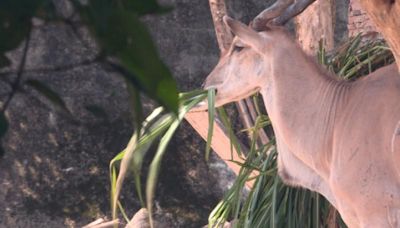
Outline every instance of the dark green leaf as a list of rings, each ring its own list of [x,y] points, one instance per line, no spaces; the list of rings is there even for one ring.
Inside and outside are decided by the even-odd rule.
[[[212,89],[208,90],[208,100],[207,98],[208,104],[208,123],[209,121],[208,129],[207,140],[205,156],[206,161],[210,160],[209,159],[209,155],[211,150],[211,144],[213,133],[214,128],[215,112],[215,89]]]
[[[0,68],[7,66],[10,64],[10,60],[5,56],[3,56],[0,52]]]
[[[42,82],[37,80],[31,79],[26,81],[26,84],[30,86],[38,92],[44,96],[54,105],[59,108],[60,108],[70,114],[70,112],[66,106],[64,102],[60,96],[48,86]]]
[[[31,24],[31,19],[37,12],[39,8],[43,3],[49,0],[1,0],[0,3],[0,68],[9,64],[9,62],[5,61],[4,53],[11,50],[17,48],[20,43],[26,38],[30,30]]]
[[[125,7],[125,9],[131,10],[137,14],[140,15],[150,14],[159,13],[163,13],[167,12],[172,9],[169,7],[163,7],[158,4],[156,0],[124,0],[123,3]]]
[[[128,90],[129,98],[129,103],[131,108],[131,112],[133,113],[134,126],[137,132],[139,132],[141,131],[142,121],[144,120],[143,116],[143,112],[141,104],[141,99],[140,94],[138,90],[134,88],[134,85],[128,80],[126,80],[127,92]]]
[[[7,120],[4,114],[5,113],[0,113],[0,159],[4,154],[5,153],[4,149],[1,144],[1,139],[6,133],[8,129],[9,125]]]
[[[95,116],[95,117],[103,119],[108,119],[107,113],[106,112],[102,107],[95,105],[89,105],[85,106],[86,111],[87,110]]]
[[[167,108],[177,113],[178,107],[178,97],[176,84],[169,70],[160,59],[153,43],[150,35],[145,26],[141,23],[136,14],[129,10],[117,6],[114,1],[102,0],[91,1],[91,5],[81,8],[81,13],[84,20],[89,26],[92,32],[105,53],[108,55],[117,57],[120,65],[130,74],[126,74],[136,87],[160,103]]]
[[[4,114],[5,113],[0,113],[0,139],[3,135],[4,136],[8,129],[8,122]]]
[[[5,153],[5,152],[4,148],[0,145],[0,159]]]

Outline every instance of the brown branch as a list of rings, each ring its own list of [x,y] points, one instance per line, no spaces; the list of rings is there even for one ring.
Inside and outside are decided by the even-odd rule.
[[[229,49],[233,39],[233,37],[230,31],[225,25],[222,18],[226,15],[227,15],[226,5],[224,0],[209,0],[210,8],[213,20],[214,26],[216,33],[216,35],[217,41],[222,55],[223,54]]]
[[[211,147],[217,154],[236,175],[239,175],[242,168],[242,166],[236,163],[230,161],[244,162],[243,158],[238,155],[239,151],[236,151],[235,147],[231,147],[230,139],[223,125],[220,121],[216,120],[214,124],[213,133],[213,139],[211,142]],[[208,112],[190,112],[185,115],[185,118],[201,137],[205,140],[207,140],[208,132],[208,121],[204,121],[208,118]],[[246,186],[250,189],[253,185],[255,180],[253,179],[246,182]],[[240,145],[243,154],[248,154],[248,149],[244,145]],[[249,177],[254,177],[258,175],[258,172],[253,172]]]
[[[245,102],[246,101],[242,100],[235,103],[235,104],[243,123],[245,129],[250,129],[253,127],[254,123],[250,115]],[[247,131],[248,136],[251,141],[252,139],[252,135],[250,131]]]
[[[254,124],[255,122],[257,117],[257,113],[251,98],[246,98],[245,100],[247,108],[253,121]],[[267,144],[269,141],[269,139],[265,131],[261,127],[258,132],[258,137],[261,144],[262,145]]]

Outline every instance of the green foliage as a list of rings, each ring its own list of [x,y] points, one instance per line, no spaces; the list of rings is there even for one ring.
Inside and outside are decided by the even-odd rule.
[[[209,160],[209,156],[211,149],[211,145],[214,127],[215,111],[215,89],[211,89],[209,90],[208,91],[208,97],[207,102],[208,100],[208,116],[209,122],[207,138],[206,149],[205,156],[205,160],[208,161]]]
[[[363,36],[359,35],[354,37],[340,47],[335,52],[329,53],[325,53],[325,50],[320,43],[320,47],[318,57],[319,62],[327,67],[331,71],[340,77],[346,80],[353,80],[368,74],[381,67],[390,64],[394,62],[394,57],[384,41],[379,39],[377,40],[363,40]]]
[[[55,104],[55,107],[67,113],[71,113],[70,112],[65,104],[65,103],[61,97],[53,90],[47,85],[40,81],[38,80],[30,79],[25,81],[25,83],[30,86],[45,97],[50,101],[51,101],[54,106]]]
[[[5,114],[0,114],[0,137],[4,135],[7,131],[8,127],[8,122],[4,115]]]
[[[169,8],[161,7],[156,0],[122,0],[118,1],[108,0],[93,0],[84,6],[78,1],[74,1],[74,5],[78,10],[83,21],[90,29],[97,41],[104,57],[116,57],[118,64],[117,70],[121,73],[140,91],[144,92],[149,96],[156,100],[168,109],[176,113],[178,109],[178,97],[176,84],[169,70],[160,59],[147,28],[139,19],[140,16],[153,13],[159,13],[168,12]],[[15,49],[28,35],[32,26],[32,17],[38,17],[50,21],[54,19],[61,20],[55,17],[56,13],[51,0],[2,0],[0,3],[0,67],[6,66],[11,62],[4,56],[5,52]]]
[[[108,117],[108,116],[105,110],[99,106],[95,105],[89,105],[85,106],[85,109],[95,116],[96,117],[100,119],[106,120]]]
[[[82,5],[83,1],[71,0],[84,25],[88,27],[98,44],[101,54],[99,60],[110,65],[125,77],[128,90],[137,127],[139,128],[142,120],[142,107],[140,96],[142,92],[159,102],[162,106],[176,114],[178,113],[178,94],[176,84],[169,70],[159,57],[146,26],[138,18],[143,15],[168,12],[170,8],[160,6],[156,0],[91,0]],[[76,23],[68,19],[58,17],[52,0],[0,0],[0,68],[8,66],[10,62],[4,53],[16,49],[22,41],[28,38],[32,28],[32,18],[36,17],[50,23],[53,21],[64,22],[69,25]],[[56,107],[68,113],[68,109],[56,90],[53,90],[43,82],[36,80],[29,80],[25,83],[45,97]],[[9,97],[11,99],[18,89],[22,79],[18,76]],[[91,106],[87,109],[94,114],[103,118],[107,116],[101,111]],[[24,61],[21,61],[19,72],[23,73]],[[2,107],[1,116],[7,107]],[[112,58],[112,62],[107,61]]]
[[[38,16],[45,17],[47,14],[45,10],[48,5],[48,0],[1,0],[0,3],[0,68],[9,65],[10,61],[4,56],[5,52],[12,50],[18,47],[19,44],[27,37],[32,25],[31,24],[31,18],[34,16]]]
[[[122,66],[124,75],[134,84],[136,88],[146,93],[172,111],[177,112],[178,108],[177,89],[171,74],[168,69],[159,58],[155,47],[147,29],[140,20],[138,16],[144,14],[165,11],[154,1],[122,1],[96,0],[91,2],[86,6],[82,6],[77,4],[84,20],[96,38],[105,55],[110,56],[117,57],[119,61],[118,65]]]
[[[125,149],[121,152],[111,161],[110,166],[111,194],[113,213],[113,217],[117,217],[117,206],[122,213],[123,207],[118,205],[118,199],[127,171],[132,169],[135,182],[136,191],[143,207],[147,208],[152,219],[151,215],[152,211],[156,185],[158,179],[160,166],[167,147],[168,143],[187,112],[197,104],[206,98],[206,92],[202,91],[192,91],[194,92],[180,94],[179,98],[180,102],[179,114],[177,115],[172,112],[167,112],[161,107],[154,110],[143,122],[140,128],[140,134],[136,131]],[[146,185],[145,198],[142,190],[143,184],[141,180],[143,160],[145,156],[148,152],[151,145],[160,138],[157,150],[151,162],[147,177]],[[117,166],[119,169],[117,173]]]
[[[166,7],[162,6],[159,5],[156,0],[145,0],[147,1],[139,0],[125,0],[120,3],[121,4],[127,9],[135,11],[139,16],[149,14],[156,14],[169,12],[171,9],[170,7]]]
[[[0,139],[5,135],[8,129],[9,125],[7,120],[4,114],[5,113],[0,113]],[[4,154],[4,151],[0,144],[0,156]]]

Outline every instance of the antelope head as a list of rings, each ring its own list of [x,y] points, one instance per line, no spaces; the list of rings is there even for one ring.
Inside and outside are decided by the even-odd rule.
[[[247,26],[226,16],[225,15],[224,20],[227,27],[231,30],[235,37],[229,50],[221,57],[219,62],[212,72],[210,73],[205,82],[204,89],[208,89],[212,88],[216,89],[216,107],[220,106],[230,102],[241,100],[258,91],[271,80],[269,76],[272,72],[273,63],[277,58],[276,54],[279,54],[279,50],[285,47],[277,42],[281,42],[285,39],[288,39],[286,35],[281,28],[270,28],[268,31],[258,32]]]

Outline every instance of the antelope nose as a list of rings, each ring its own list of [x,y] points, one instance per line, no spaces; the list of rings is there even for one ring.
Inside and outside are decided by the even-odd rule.
[[[203,88],[205,90],[214,89],[215,90],[215,94],[217,94],[218,90],[216,86],[215,85],[211,85],[207,86],[208,85],[203,85],[202,89]]]
[[[217,87],[223,83],[222,81],[208,80],[204,80],[206,81],[202,84],[202,88],[206,90],[209,89],[213,88],[216,89],[217,89]]]

